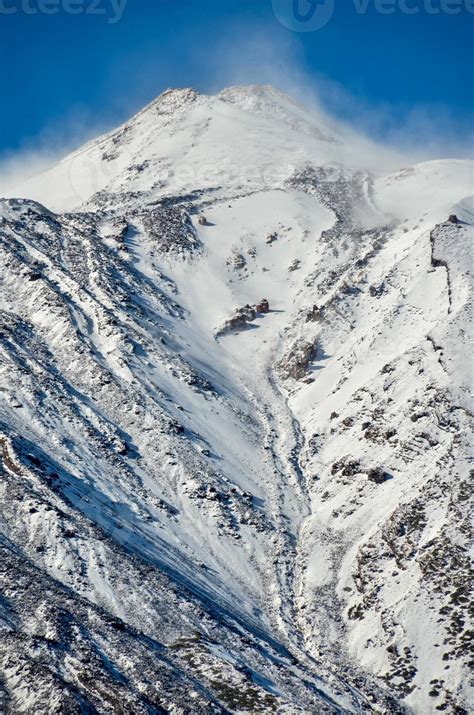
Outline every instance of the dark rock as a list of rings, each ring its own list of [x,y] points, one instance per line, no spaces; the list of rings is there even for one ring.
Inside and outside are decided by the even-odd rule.
[[[126,455],[128,452],[128,445],[125,443],[119,442],[116,449],[117,453],[122,456]]]
[[[187,254],[199,249],[201,245],[189,215],[184,209],[176,206],[171,206],[163,204],[151,210],[147,210],[143,216],[143,227],[157,250],[163,253]]]
[[[269,301],[264,298],[254,306],[248,304],[235,310],[234,313],[223,325],[216,333],[216,337],[232,332],[238,332],[247,329],[250,323],[255,320],[258,314],[266,314],[270,312],[270,308]]]
[[[361,466],[359,461],[355,460],[351,460],[343,459],[333,464],[330,472],[334,475],[340,471],[345,476],[353,476],[361,471]]]
[[[300,380],[306,377],[309,366],[311,362],[314,358],[316,353],[316,344],[312,342],[303,342],[294,344],[289,354],[279,362],[278,367],[284,378],[292,378],[296,380]]]
[[[263,313],[265,314],[270,312],[270,308],[269,303],[267,299],[262,299],[255,307],[256,311],[259,313]]]
[[[171,430],[176,434],[181,434],[185,433],[185,427],[176,421],[173,421],[170,425]]]
[[[360,289],[356,286],[354,286],[350,284],[346,281],[344,281],[341,286],[340,291],[343,295],[355,295],[359,293],[360,293]]]
[[[316,305],[314,305],[312,309],[307,313],[306,318],[306,322],[315,322],[320,321],[323,317],[323,308],[320,308]]]
[[[368,480],[376,484],[382,484],[392,478],[390,475],[380,468],[374,468],[369,470],[367,474]]]
[[[295,259],[290,265],[288,269],[288,272],[293,272],[299,270],[301,267],[301,262],[299,259]]]
[[[418,413],[414,413],[410,418],[412,422],[416,422],[419,421],[419,420],[429,416],[429,413],[425,411]]]
[[[351,607],[348,611],[348,618],[352,620],[362,620],[364,616],[364,611],[363,606],[362,604],[358,604],[356,605]]]
[[[342,474],[345,476],[353,476],[361,471],[361,466],[359,461],[355,460],[350,461],[346,462],[342,470]]]
[[[367,439],[376,441],[380,436],[380,432],[378,428],[373,426],[371,426],[365,431],[364,436]]]
[[[235,270],[242,270],[246,265],[246,261],[245,257],[241,254],[240,253],[236,253],[227,261],[228,265],[231,265],[234,269]]]
[[[378,286],[370,286],[369,291],[371,297],[376,297],[378,298],[382,296],[385,291],[385,287],[384,283],[383,283]]]
[[[240,308],[236,309],[233,315],[223,325],[216,333],[216,337],[233,332],[238,332],[246,329],[250,326],[248,324],[256,319],[257,313],[255,307],[248,304]]]
[[[114,629],[122,632],[126,630],[126,624],[120,621],[113,621],[111,624],[112,628],[114,628]]]

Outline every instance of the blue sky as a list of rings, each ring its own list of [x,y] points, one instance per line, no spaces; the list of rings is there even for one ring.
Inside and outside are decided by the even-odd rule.
[[[229,84],[271,82],[287,89],[292,83],[304,92],[315,88],[333,112],[382,137],[396,138],[406,132],[422,141],[427,132],[442,142],[456,136],[462,144],[471,130],[474,110],[473,71],[473,45],[474,5],[472,0],[405,0],[407,7],[419,7],[416,15],[403,12],[403,0],[367,0],[365,13],[355,11],[361,0],[334,0],[334,14],[323,28],[305,32],[291,31],[293,0],[0,0],[0,57],[2,68],[2,111],[0,115],[0,156],[51,142],[61,146],[76,142],[122,121],[169,86],[193,86],[202,91],[212,91]],[[307,0],[298,0],[301,13],[312,9]],[[126,2],[120,20],[118,3]],[[283,24],[275,17],[274,7],[283,19]],[[313,19],[324,9],[317,6]],[[323,6],[332,0],[318,0]],[[70,14],[68,2],[77,14]]]

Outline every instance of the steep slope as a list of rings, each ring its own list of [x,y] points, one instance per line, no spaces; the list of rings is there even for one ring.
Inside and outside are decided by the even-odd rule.
[[[472,163],[430,162],[384,178],[365,171],[331,122],[312,116],[270,88],[232,88],[212,98],[187,90],[167,92],[120,129],[88,145],[18,190],[29,199],[3,200],[0,210],[2,261],[2,518],[7,569],[1,621],[5,634],[3,677],[6,706],[13,712],[199,712],[437,712],[468,712],[465,687],[467,551],[466,514],[470,365],[468,349],[470,244],[472,237]],[[462,223],[444,223],[455,209]]]

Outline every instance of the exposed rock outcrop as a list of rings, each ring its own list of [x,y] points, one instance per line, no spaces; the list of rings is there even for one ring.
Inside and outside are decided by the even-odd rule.
[[[283,379],[292,379],[297,381],[306,377],[311,363],[316,353],[316,344],[313,342],[298,341],[293,345],[291,349],[278,364],[277,367],[279,373]]]
[[[263,299],[255,305],[248,304],[240,308],[235,309],[233,314],[215,333],[215,337],[217,338],[228,333],[237,332],[250,328],[259,314],[266,314],[270,312],[270,307],[268,299]]]

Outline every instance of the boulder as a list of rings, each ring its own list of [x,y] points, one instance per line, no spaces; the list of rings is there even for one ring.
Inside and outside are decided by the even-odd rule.
[[[448,221],[449,223],[458,224],[459,222],[457,215],[453,214],[448,217]]]
[[[269,301],[265,298],[255,305],[256,306],[248,304],[240,308],[235,309],[233,315],[216,331],[215,336],[217,338],[228,333],[237,332],[247,329],[252,326],[248,325],[255,320],[258,314],[266,314],[270,312]]]
[[[384,294],[385,290],[385,285],[383,282],[377,286],[375,285],[371,285],[369,289],[369,294],[370,292],[371,297],[375,297],[379,298]]]
[[[367,476],[368,480],[374,483],[379,485],[391,479],[391,476],[378,466],[377,468],[373,468],[368,471]]]
[[[216,333],[215,338],[228,333],[237,332],[247,329],[249,323],[256,319],[257,313],[255,307],[248,304],[241,308],[237,308],[234,313],[222,326]]]
[[[268,300],[264,298],[255,306],[255,310],[259,313],[261,313],[265,314],[270,312],[270,308]]]
[[[307,313],[306,318],[306,322],[316,322],[321,320],[323,316],[323,308],[321,308],[317,305],[314,305],[312,309]]]
[[[246,259],[242,254],[238,253],[234,253],[232,257],[227,260],[227,265],[231,265],[234,270],[242,270],[246,265]]]
[[[285,379],[303,380],[307,375],[311,363],[315,356],[317,347],[316,342],[300,342],[296,341],[285,357],[278,363],[277,367],[282,377]]]

